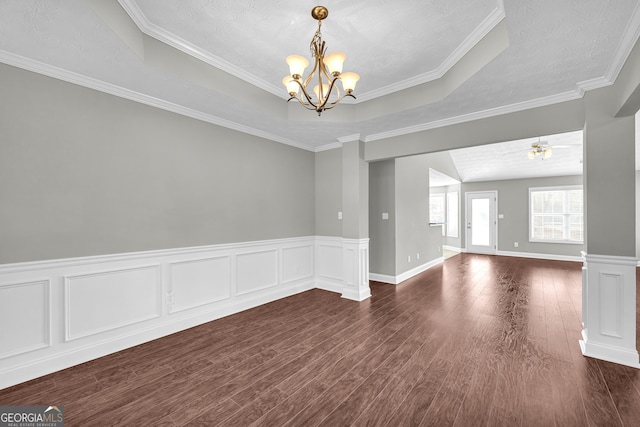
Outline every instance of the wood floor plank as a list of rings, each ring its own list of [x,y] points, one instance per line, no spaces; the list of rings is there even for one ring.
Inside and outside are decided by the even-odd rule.
[[[581,329],[581,263],[471,254],[459,254],[396,286],[371,281],[372,298],[358,303],[318,289],[285,298],[0,391],[0,405],[64,404],[67,425],[249,426],[382,426],[457,425],[562,426],[635,425],[640,417],[640,371],[582,356],[578,343]]]
[[[302,386],[287,399],[282,402],[253,423],[256,426],[263,426],[278,427],[282,425],[288,420],[292,418],[328,389],[328,386],[316,380],[312,380]]]

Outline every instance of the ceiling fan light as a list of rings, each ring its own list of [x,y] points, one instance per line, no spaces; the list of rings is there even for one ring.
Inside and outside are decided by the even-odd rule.
[[[336,76],[342,73],[344,61],[346,60],[346,55],[341,52],[334,52],[325,56],[323,60],[324,63],[327,67],[329,71],[332,75]]]
[[[544,158],[546,158],[551,157],[553,152],[551,147],[549,147],[544,150]]]
[[[298,55],[291,55],[286,57],[286,62],[289,66],[290,70],[290,75],[294,77],[298,76],[299,79],[303,74],[305,68],[309,65],[309,61],[305,57]]]
[[[341,74],[341,79],[343,88],[346,93],[352,92],[355,88],[356,84],[360,78],[358,74],[354,72],[346,72]]]
[[[528,155],[527,153],[529,159],[533,159],[535,158],[537,153],[536,152],[532,150],[533,151],[528,151]]]
[[[296,96],[299,90],[299,86],[296,82],[291,75],[286,75],[282,80],[283,85],[287,88],[287,93],[291,96]]]

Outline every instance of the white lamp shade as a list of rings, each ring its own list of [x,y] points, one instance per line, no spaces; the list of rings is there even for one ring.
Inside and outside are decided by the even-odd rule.
[[[534,151],[529,151],[528,154],[528,158],[530,159],[534,159],[536,156],[536,152]]]
[[[290,93],[294,93],[297,94],[300,86],[297,84],[291,75],[288,75],[284,77],[282,81],[283,85],[287,88],[287,93],[292,94]]]
[[[309,61],[305,57],[298,55],[291,55],[286,58],[286,62],[289,66],[291,75],[298,75],[302,76],[305,68],[309,65]]]
[[[551,147],[544,149],[544,158],[546,158],[551,157],[552,153],[552,149]]]
[[[324,84],[322,85],[323,91],[322,98],[319,92],[319,85],[316,85],[313,90],[318,100],[321,102],[328,96],[329,85],[328,84]]]
[[[330,73],[341,73],[343,68],[344,61],[346,60],[346,55],[341,52],[334,52],[329,54],[324,57],[323,61],[329,70]]]
[[[346,72],[341,74],[340,79],[341,79],[343,88],[345,92],[351,91],[355,90],[356,84],[360,78],[360,77],[357,73],[351,72]]]

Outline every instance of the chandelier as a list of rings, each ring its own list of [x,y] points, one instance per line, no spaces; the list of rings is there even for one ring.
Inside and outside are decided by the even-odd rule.
[[[528,159],[535,159],[538,155],[542,156],[542,160],[552,156],[552,145],[545,145],[540,142],[540,138],[538,138],[538,143],[533,143],[530,150],[528,152]]]
[[[295,99],[299,101],[301,105],[310,110],[315,110],[320,116],[323,111],[333,108],[346,96],[354,98],[353,91],[360,76],[353,72],[342,72],[343,64],[347,56],[341,52],[336,52],[326,55],[326,46],[321,33],[321,23],[328,15],[328,10],[323,6],[315,6],[311,12],[312,17],[318,21],[318,28],[310,43],[310,52],[315,62],[311,73],[303,79],[304,69],[309,65],[309,61],[304,57],[299,55],[291,55],[285,58],[290,70],[290,75],[285,76],[282,81],[285,86],[290,97],[288,101]],[[313,89],[314,96],[309,92],[308,87],[313,82],[318,82]],[[336,83],[340,80],[343,89],[342,93]],[[301,90],[301,95],[297,94]]]

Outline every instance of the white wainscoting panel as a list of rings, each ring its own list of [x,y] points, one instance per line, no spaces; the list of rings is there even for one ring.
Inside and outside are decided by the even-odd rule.
[[[236,258],[236,283],[237,295],[243,295],[252,292],[276,286],[278,283],[278,254],[277,250],[262,250],[258,251],[238,254]]]
[[[161,316],[161,296],[160,265],[155,265],[71,276],[65,277],[65,310],[66,340],[72,340],[92,335],[155,318]]]
[[[170,313],[175,313],[229,298],[231,294],[231,256],[223,256],[194,260],[169,263],[170,295]]]
[[[302,237],[174,249],[0,265],[0,389],[78,364],[263,304],[317,287],[339,293],[343,292],[343,238],[309,236]]]
[[[636,341],[636,267],[638,260],[634,257],[595,255],[585,253],[583,268],[583,307],[582,312],[583,322],[582,338],[579,342],[583,355],[640,369],[640,357],[637,350]]]
[[[48,347],[50,343],[50,280],[0,285],[0,359]]]
[[[623,333],[623,329],[622,331],[624,306],[623,301],[624,296],[623,279],[622,274],[612,274],[600,272],[600,334],[622,339]]]
[[[282,271],[283,283],[289,283],[305,279],[312,279],[314,270],[313,266],[314,260],[314,256],[313,245],[306,245],[304,246],[287,247],[282,249]]]
[[[342,292],[344,278],[343,271],[343,239],[332,237],[318,237],[316,241],[315,262],[315,281],[318,288],[338,293]]]

